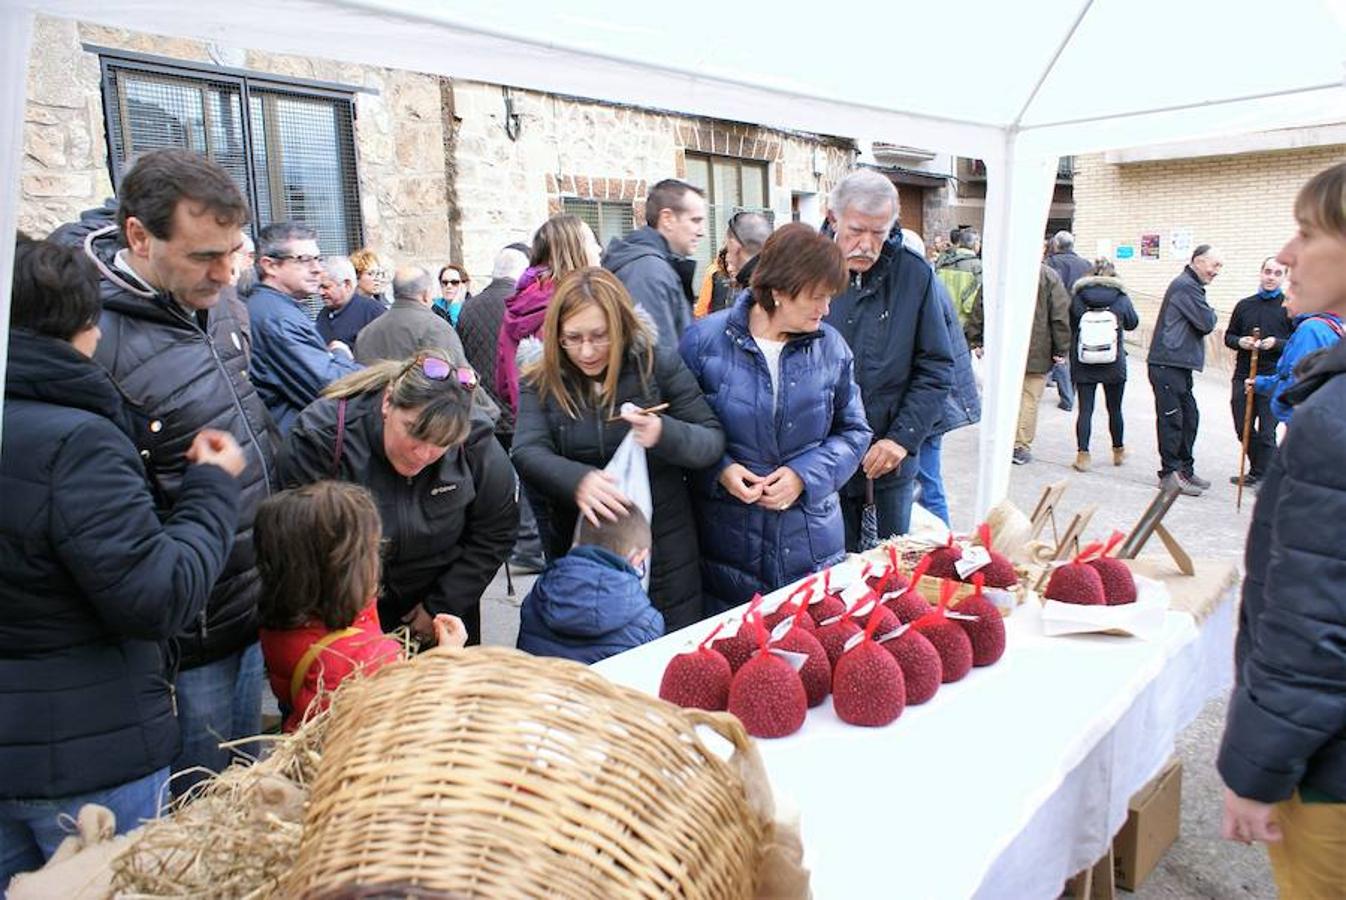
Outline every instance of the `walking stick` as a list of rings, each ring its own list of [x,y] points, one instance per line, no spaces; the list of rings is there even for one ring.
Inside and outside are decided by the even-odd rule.
[[[1241,502],[1243,494],[1253,415],[1255,390],[1253,384],[1245,382],[1245,401],[1238,486],[1236,502],[1236,510],[1241,511]],[[1255,342],[1251,350],[1251,354],[1248,380],[1249,382],[1256,377],[1260,347],[1260,328],[1254,328],[1252,336]]]

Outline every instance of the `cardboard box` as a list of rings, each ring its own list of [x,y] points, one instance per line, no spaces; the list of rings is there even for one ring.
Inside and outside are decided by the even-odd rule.
[[[1175,759],[1169,762],[1160,773],[1130,800],[1127,821],[1114,840],[1114,872],[1117,886],[1128,891],[1135,891],[1154,869],[1178,836],[1180,827],[1181,793],[1181,763]]]

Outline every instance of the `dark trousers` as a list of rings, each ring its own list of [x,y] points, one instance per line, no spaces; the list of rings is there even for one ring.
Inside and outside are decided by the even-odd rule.
[[[519,524],[513,554],[543,557],[544,551],[537,517],[534,510],[536,500],[516,474],[516,482],[519,486],[517,501],[519,513]],[[508,454],[512,446],[513,433],[505,435],[497,434],[497,439]]]
[[[1250,476],[1261,477],[1267,470],[1276,449],[1276,433],[1277,421],[1271,409],[1271,399],[1269,394],[1255,393],[1253,405],[1253,421],[1248,450]],[[1231,395],[1231,407],[1236,437],[1241,443],[1244,423],[1245,401],[1244,384],[1242,380],[1232,382]]]
[[[1093,413],[1095,408],[1096,388],[1101,385],[1089,382],[1081,383],[1077,382],[1075,386],[1078,400],[1078,411],[1076,425],[1077,447],[1080,452],[1088,452],[1091,438]],[[1112,444],[1113,448],[1124,448],[1124,427],[1122,407],[1125,386],[1124,382],[1102,384]]]
[[[1158,365],[1148,365],[1148,377],[1153,390],[1157,422],[1157,442],[1161,461],[1160,478],[1175,472],[1189,475],[1194,473],[1193,449],[1199,426],[1199,413],[1193,390],[1193,372],[1189,369]]]
[[[910,479],[874,490],[879,540],[884,540],[894,535],[904,534],[909,530],[911,510],[914,499],[916,479]],[[844,526],[846,549],[850,552],[859,552],[864,549],[860,545],[860,525],[864,502],[863,494],[857,497],[848,497],[843,494],[841,498],[841,508]]]

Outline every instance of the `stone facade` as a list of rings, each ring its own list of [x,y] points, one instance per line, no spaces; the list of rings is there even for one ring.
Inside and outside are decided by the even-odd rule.
[[[1300,187],[1314,174],[1346,156],[1346,144],[1283,151],[1113,164],[1100,155],[1077,156],[1074,182],[1076,251],[1089,258],[1102,240],[1114,248],[1123,243],[1135,247],[1135,257],[1116,261],[1119,275],[1127,285],[1142,317],[1143,339],[1152,326],[1166,287],[1187,262],[1169,251],[1169,237],[1174,230],[1190,231],[1193,244],[1211,243],[1224,253],[1224,272],[1208,287],[1208,296],[1222,318],[1216,332],[1220,334],[1236,301],[1256,291],[1260,262],[1277,252],[1294,231],[1293,202]],[[1160,259],[1140,259],[1141,234],[1161,235]]]
[[[357,164],[365,239],[400,264],[438,265],[451,260],[466,264],[478,288],[487,280],[494,253],[507,242],[529,239],[543,219],[559,210],[563,197],[631,201],[635,221],[648,186],[662,178],[685,174],[685,152],[703,152],[768,162],[769,202],[779,222],[790,221],[793,194],[824,195],[854,161],[852,142],[697,118],[383,68],[228,48],[39,16],[33,42],[26,115],[20,227],[40,236],[111,195],[98,56],[83,49],[85,43],[199,64],[227,57],[230,65],[283,78],[309,79],[367,89],[355,94]],[[506,130],[508,98],[519,130],[512,139]]]

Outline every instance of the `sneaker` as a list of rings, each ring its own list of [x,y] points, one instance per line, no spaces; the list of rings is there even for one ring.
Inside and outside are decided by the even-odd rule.
[[[1069,412],[1073,411],[1073,404],[1062,402],[1057,403],[1057,408],[1063,411]]]
[[[1170,473],[1160,478],[1159,487],[1166,489],[1176,483],[1180,493],[1186,496],[1197,497],[1202,496],[1204,492],[1192,482],[1180,473]]]
[[[1015,448],[1013,452],[1012,461],[1013,465],[1024,465],[1031,462],[1033,458],[1029,449],[1025,448]]]
[[[539,574],[545,569],[545,560],[540,555],[523,553],[516,553],[511,555],[508,562],[512,571],[519,574]]]
[[[1249,473],[1245,477],[1243,481],[1245,487],[1249,487],[1259,484],[1262,475]],[[1231,476],[1228,481],[1233,485],[1239,485],[1239,476]]]
[[[1194,486],[1203,491],[1208,490],[1212,486],[1210,481],[1204,479],[1197,476],[1193,473],[1182,473],[1183,477]]]

